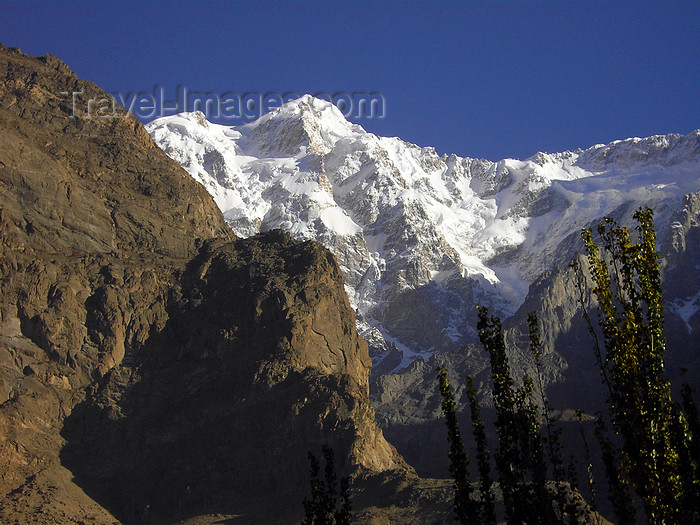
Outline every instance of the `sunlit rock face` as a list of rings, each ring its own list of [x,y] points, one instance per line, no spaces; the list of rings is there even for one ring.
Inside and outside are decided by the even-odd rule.
[[[340,474],[363,480],[394,478],[411,487],[416,475],[384,438],[369,403],[368,379],[371,363],[365,341],[359,337],[339,268],[332,253],[314,241],[299,241],[277,229],[242,240],[233,233],[207,191],[159,149],[139,122],[122,112],[112,118],[71,117],[71,98],[60,93],[82,92],[86,99],[109,96],[95,85],[79,79],[54,56],[31,58],[14,49],[0,48],[0,388],[0,523],[130,523],[173,522],[201,514],[223,515],[250,523],[299,522],[308,485],[308,451],[319,453],[323,444],[335,449]],[[450,512],[444,490],[433,497],[439,512]],[[221,157],[209,156],[213,174],[222,168]],[[364,499],[368,507],[380,504],[372,497]]]

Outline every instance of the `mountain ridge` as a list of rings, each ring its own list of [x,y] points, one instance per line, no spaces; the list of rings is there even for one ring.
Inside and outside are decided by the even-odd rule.
[[[700,131],[621,140],[580,150],[552,154],[540,152],[525,160],[505,159],[497,162],[437,154],[433,148],[421,148],[394,138],[378,137],[347,121],[331,103],[304,96],[245,126],[232,128],[208,123],[206,134],[192,128],[192,122],[205,122],[204,114],[164,117],[146,125],[158,144],[211,192],[231,227],[241,236],[278,227],[297,237],[315,239],[331,249],[340,262],[351,303],[358,313],[358,328],[370,344],[377,369],[392,370],[383,360],[400,352],[403,368],[416,358],[427,358],[438,348],[453,350],[475,340],[475,313],[469,306],[480,302],[504,317],[512,316],[526,299],[530,287],[546,269],[560,264],[562,258],[572,260],[580,246],[566,239],[606,215],[615,214],[630,202],[656,206],[660,239],[670,236],[670,217],[685,195],[700,191]],[[270,122],[300,125],[303,131],[284,135],[285,148],[267,149],[266,143],[277,144],[280,140]],[[217,157],[216,163],[206,163],[205,156]]]
[[[605,214],[630,227],[634,211],[643,205],[654,208],[664,282],[668,352],[667,370],[674,385],[679,384],[679,367],[692,371],[685,377],[700,378],[700,352],[693,335],[700,329],[700,278],[696,262],[700,256],[700,131],[626,139],[567,152],[535,154],[527,160],[507,159],[496,161],[437,154],[433,148],[422,148],[394,138],[378,137],[359,128],[333,123],[334,129],[346,130],[344,138],[335,133],[325,145],[307,153],[308,133],[288,142],[283,157],[256,157],[245,149],[246,140],[232,140],[226,134],[251,132],[255,121],[244,130],[216,125],[193,141],[167,127],[180,118],[174,115],[146,125],[156,142],[212,193],[231,227],[241,236],[269,228],[281,228],[300,238],[313,238],[328,247],[337,257],[358,322],[358,331],[368,342],[373,363],[370,393],[381,429],[421,476],[447,476],[439,398],[435,389],[435,367],[447,366],[456,385],[467,375],[474,377],[482,404],[491,405],[488,357],[476,337],[476,304],[484,305],[503,319],[511,367],[518,381],[535,366],[527,348],[526,315],[534,311],[540,318],[543,342],[542,374],[551,404],[563,414],[579,408],[592,414],[604,408],[604,399],[590,390],[599,380],[570,262],[585,252],[580,233],[583,227],[595,228]],[[199,157],[217,151],[221,159],[214,178]],[[326,117],[343,118],[325,102],[306,99],[289,103],[327,107]],[[458,410],[466,410],[466,396],[461,388],[455,392]],[[301,121],[301,112],[288,108],[278,113]],[[273,136],[259,134],[257,140],[278,140]],[[596,308],[588,294],[585,308]]]

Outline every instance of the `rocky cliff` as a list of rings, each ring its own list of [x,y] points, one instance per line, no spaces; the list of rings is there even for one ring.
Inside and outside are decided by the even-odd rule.
[[[358,335],[335,257],[315,242],[300,243],[277,231],[237,241],[207,192],[161,151],[135,119],[118,111],[117,116],[72,114],[71,92],[81,92],[83,100],[109,97],[93,83],[80,80],[54,56],[32,58],[4,46],[0,50],[0,457],[0,520],[4,523],[129,523],[170,522],[194,516],[240,517],[243,522],[291,522],[300,517],[308,466],[306,454],[326,444],[335,449],[341,473],[354,475],[360,516],[367,523],[403,513],[405,522],[449,514],[445,484],[420,482],[377,428],[368,396],[369,357],[366,344]],[[410,510],[420,498],[426,511]]]

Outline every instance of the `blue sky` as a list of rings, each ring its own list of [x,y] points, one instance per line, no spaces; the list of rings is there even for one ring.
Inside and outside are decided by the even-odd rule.
[[[248,93],[380,92],[386,100],[385,118],[356,120],[369,131],[436,148],[438,152],[498,160],[507,157],[525,158],[539,151],[560,151],[623,138],[673,132],[687,133],[700,127],[700,2],[514,2],[252,2],[5,2],[0,9],[0,41],[34,56],[53,52],[79,74],[113,93],[152,92],[155,85],[173,93],[179,85],[194,91]]]

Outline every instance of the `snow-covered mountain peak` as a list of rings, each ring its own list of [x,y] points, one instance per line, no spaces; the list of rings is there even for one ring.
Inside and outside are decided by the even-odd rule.
[[[322,155],[328,153],[340,138],[366,133],[361,126],[349,122],[338,108],[330,102],[313,97],[309,95],[304,95],[298,99],[290,101],[266,114],[255,121],[239,128],[242,133],[250,137],[252,146],[263,156],[291,156],[299,154],[313,153]]]
[[[556,153],[538,152],[534,155],[528,158],[525,162],[531,162],[540,166],[543,166],[547,164],[559,164],[563,163],[572,164],[575,162],[579,155],[583,153],[583,149],[579,149],[572,151],[567,151]]]
[[[700,130],[696,130],[686,135],[677,134],[655,135],[643,138],[635,137],[620,140],[616,140],[607,144],[597,144],[586,149],[579,149],[557,153],[539,152],[525,160],[542,167],[549,164],[574,166],[594,172],[600,172],[623,168],[641,168],[645,166],[667,166],[683,163],[695,163],[700,161]]]
[[[209,122],[206,118],[205,114],[199,110],[195,111],[181,114],[184,118],[191,120],[195,122],[199,125],[205,128],[209,128]]]
[[[328,101],[316,98],[307,94],[299,98],[288,102],[276,108],[244,127],[256,127],[264,124],[271,120],[280,122],[286,120],[303,118],[316,120],[320,123],[332,127],[341,126],[346,129],[351,129],[354,125],[347,121],[341,111],[334,105]]]
[[[697,163],[700,159],[700,130],[696,130],[686,135],[676,134],[658,135],[642,138],[637,137],[614,141],[608,144],[600,144],[587,149],[581,154],[578,163],[582,168],[598,171],[623,168],[649,166],[671,166],[683,163]]]

